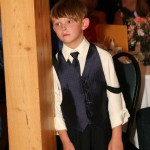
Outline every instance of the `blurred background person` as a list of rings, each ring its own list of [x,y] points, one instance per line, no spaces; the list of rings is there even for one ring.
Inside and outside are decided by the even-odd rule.
[[[96,9],[100,11],[101,11],[105,12],[107,24],[113,24],[114,16],[115,13],[118,9],[118,5],[117,7],[118,1],[119,0],[98,0]]]
[[[147,0],[119,0],[119,5],[118,3],[119,8],[117,12],[115,14],[114,20],[114,24],[123,25],[127,25],[128,28],[130,21],[131,18],[141,17],[145,18],[150,12],[150,7]],[[136,43],[135,44],[131,44],[130,40],[129,42],[128,40],[129,50],[129,51],[139,52],[140,48],[140,44]],[[137,44],[139,45],[136,45]],[[138,48],[138,51],[137,50]]]
[[[136,11],[138,16],[142,17],[146,17],[150,12],[150,6],[147,0],[137,0]],[[150,1],[149,0],[149,2],[150,2]]]
[[[121,0],[117,3],[119,3],[119,8],[117,12],[116,11],[114,18],[114,22],[112,23],[117,24],[127,24],[127,20],[130,18],[134,18],[138,16],[142,17],[146,17],[150,11],[150,7],[147,1],[148,0]]]

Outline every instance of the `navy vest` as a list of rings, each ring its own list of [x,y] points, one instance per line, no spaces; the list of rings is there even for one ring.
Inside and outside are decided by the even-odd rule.
[[[88,52],[84,69],[82,76],[78,73],[71,63],[66,61],[61,51],[58,54],[58,59],[54,58],[54,59],[53,63],[55,68],[61,85],[62,95],[63,99],[62,100],[61,106],[62,112],[66,125],[76,129],[79,131],[84,131],[84,130],[88,124],[92,124],[97,125],[103,128],[104,126],[106,129],[106,124],[110,127],[110,123],[108,109],[108,100],[106,92],[107,86],[102,66],[100,58],[97,50],[95,46],[96,45],[90,44],[90,47]]]

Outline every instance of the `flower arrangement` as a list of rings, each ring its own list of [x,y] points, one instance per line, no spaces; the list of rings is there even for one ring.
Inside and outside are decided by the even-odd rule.
[[[142,47],[147,46],[148,46],[150,52],[150,13],[148,16],[144,18],[140,17],[133,18],[129,19],[127,24],[128,28],[128,40],[129,48],[133,49],[131,48],[135,47],[136,43],[139,42],[140,42],[141,47],[141,52],[145,50],[142,49]]]

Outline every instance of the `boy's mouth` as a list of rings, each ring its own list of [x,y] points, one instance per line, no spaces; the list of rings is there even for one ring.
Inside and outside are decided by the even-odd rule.
[[[69,36],[69,34],[63,34],[63,37]]]

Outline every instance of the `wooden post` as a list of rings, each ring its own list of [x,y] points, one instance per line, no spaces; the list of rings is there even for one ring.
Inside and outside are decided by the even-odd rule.
[[[2,25],[4,56],[4,61],[6,88],[7,113],[8,119],[9,147],[10,150],[55,150],[56,147],[55,142],[55,135],[53,119],[54,115],[53,98],[52,62],[51,60],[52,58],[50,38],[49,6],[49,0],[1,0],[1,5]]]

